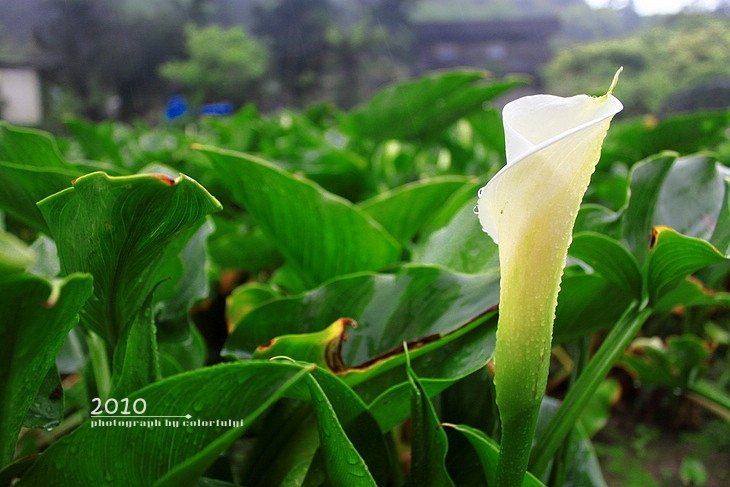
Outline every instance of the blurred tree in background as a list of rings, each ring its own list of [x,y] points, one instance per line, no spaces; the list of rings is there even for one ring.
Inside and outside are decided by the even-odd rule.
[[[151,106],[160,103],[160,93],[166,90],[166,84],[157,74],[158,65],[184,53],[184,26],[192,22],[205,23],[208,0],[163,0],[152,2],[133,0],[118,2],[107,0],[46,0],[44,14],[34,31],[37,44],[56,59],[55,68],[51,70],[51,80],[62,88],[61,99],[62,109],[78,113],[95,120],[114,115],[127,119],[150,110]]]
[[[224,100],[239,104],[252,100],[256,95],[258,82],[264,77],[268,68],[269,52],[263,43],[249,35],[242,26],[226,28],[213,25],[200,27],[191,24],[186,27],[185,31],[188,59],[178,61],[169,61],[161,66],[160,73],[166,79],[181,88],[192,100],[195,104]]]
[[[336,13],[332,5],[326,0],[309,0],[305,2],[298,0],[282,0],[273,4],[257,4],[254,11],[255,25],[255,32],[267,41],[272,53],[272,70],[286,97],[284,102],[300,105],[308,99],[327,70],[328,59],[332,53],[333,47],[328,40],[329,31],[335,28]]]
[[[636,113],[673,111],[728,104],[730,35],[727,17],[729,1],[721,0],[715,11],[716,16],[682,14],[674,16],[642,17],[635,12],[632,0],[613,1],[610,8],[593,9],[580,0],[345,0],[39,0],[4,0],[3,17],[0,21],[0,62],[40,65],[49,94],[50,120],[59,120],[72,114],[96,120],[109,117],[130,120],[141,115],[156,119],[171,91],[180,90],[194,101],[256,102],[264,111],[284,106],[300,106],[319,101],[332,101],[345,108],[364,100],[380,87],[395,80],[407,78],[417,69],[415,25],[432,22],[471,22],[551,16],[560,19],[561,30],[552,40],[553,50],[560,53],[546,71],[548,90],[562,94],[582,92],[588,87],[599,87],[622,64],[633,81],[619,85],[619,93],[626,102],[627,110]]]
[[[69,90],[69,108],[95,120],[105,117],[104,102],[107,94],[104,88],[111,83],[112,77],[106,70],[109,64],[103,62],[105,57],[116,49],[112,41],[119,31],[119,27],[116,23],[117,14],[114,3],[104,0],[50,0],[47,4],[46,17],[35,33],[36,39],[41,48],[50,53],[59,60],[56,67],[52,72],[52,80]]]
[[[659,25],[642,29],[636,34],[622,38],[580,45],[561,51],[544,71],[549,92],[563,95],[578,92],[590,86],[600,90],[617,66],[623,65],[632,82],[619,85],[617,92],[629,113],[662,113],[667,111],[720,108],[730,105],[730,23],[727,19],[685,14],[667,18]],[[712,97],[692,97],[693,103],[682,102],[693,92],[701,93],[712,89]]]
[[[277,104],[300,106],[313,101],[325,99],[332,100],[343,106],[349,106],[362,99],[380,85],[408,74],[411,34],[407,11],[417,0],[377,0],[366,2],[319,0],[280,0],[275,2],[255,2],[253,6],[254,32],[267,42],[271,55],[271,68],[273,80],[277,87]]]

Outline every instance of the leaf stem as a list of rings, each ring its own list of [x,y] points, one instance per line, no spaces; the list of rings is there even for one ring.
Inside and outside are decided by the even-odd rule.
[[[699,380],[694,383],[689,385],[689,398],[725,420],[730,420],[730,396],[723,391],[719,389],[709,382],[704,380]]]
[[[567,474],[567,467],[568,455],[573,442],[577,441],[575,437],[575,432],[570,432],[563,441],[556,454],[553,460],[552,470],[550,473],[550,478],[549,485],[557,487],[564,485]],[[576,355],[569,382],[570,388],[572,388],[589,361],[590,336],[581,336],[576,341],[575,345],[576,351]]]
[[[111,372],[106,344],[100,336],[93,332],[89,331],[87,337],[87,343],[89,351],[89,356],[96,384],[98,397],[103,400],[107,399],[111,390]]]
[[[551,459],[564,439],[572,429],[589,400],[616,361],[633,339],[651,314],[651,309],[639,307],[637,302],[633,302],[626,310],[622,316],[609,333],[596,353],[570,389],[557,413],[550,422],[534,448],[529,470],[537,476],[542,475]]]

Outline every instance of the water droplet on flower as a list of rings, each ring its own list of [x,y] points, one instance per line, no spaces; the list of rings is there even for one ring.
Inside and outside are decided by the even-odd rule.
[[[483,194],[484,190],[484,187],[483,187],[478,190],[478,197],[481,198]]]
[[[479,213],[479,209],[478,205],[477,205],[473,207],[473,213],[478,215]]]

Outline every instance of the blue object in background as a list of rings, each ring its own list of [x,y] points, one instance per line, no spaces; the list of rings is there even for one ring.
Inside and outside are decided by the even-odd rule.
[[[165,115],[168,120],[173,120],[178,118],[184,115],[188,112],[188,106],[187,101],[185,97],[181,95],[174,95],[169,98],[165,111]]]
[[[214,103],[208,104],[202,106],[199,111],[200,115],[215,116],[229,115],[233,113],[233,107],[232,103],[226,102],[222,102],[218,103]]]

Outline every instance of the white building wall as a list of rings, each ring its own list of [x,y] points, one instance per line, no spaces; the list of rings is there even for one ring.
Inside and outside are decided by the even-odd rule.
[[[0,68],[0,118],[14,124],[23,125],[39,125],[42,121],[41,83],[37,72],[30,68]]]

